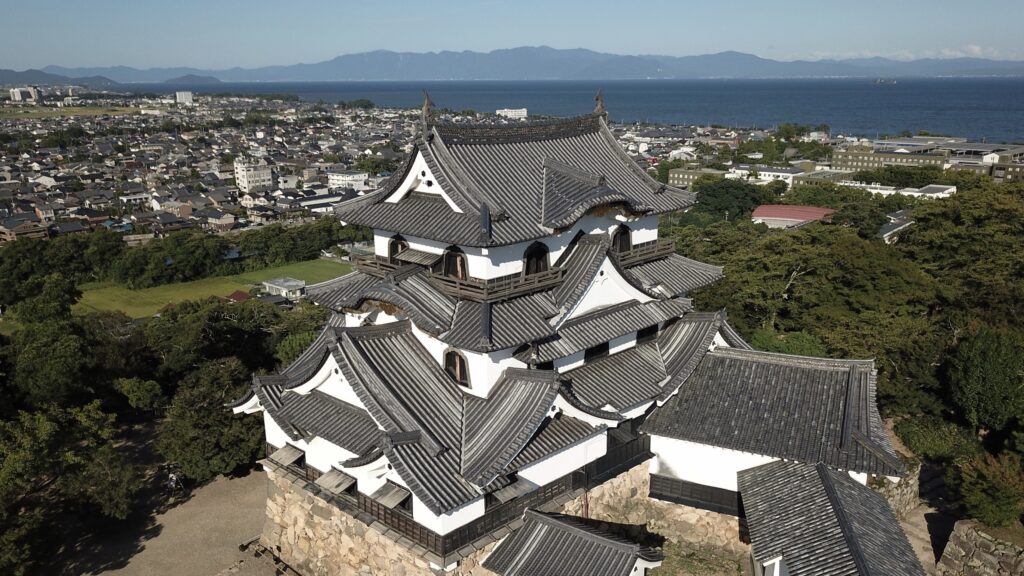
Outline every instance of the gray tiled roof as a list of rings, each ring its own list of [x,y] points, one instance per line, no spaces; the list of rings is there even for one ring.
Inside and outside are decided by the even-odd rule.
[[[715,283],[723,277],[723,271],[722,267],[696,261],[677,254],[672,254],[667,257],[627,268],[627,273],[636,277],[642,285],[651,287],[664,286],[664,292],[671,296],[680,296]]]
[[[465,300],[458,302],[450,330],[439,338],[452,346],[475,351],[487,351],[506,348],[513,348],[532,341],[549,336],[554,332],[548,320],[558,312],[549,293],[542,292],[492,303],[481,303]]]
[[[380,279],[357,271],[353,271],[343,276],[307,287],[306,293],[309,298],[317,304],[339,311],[343,308],[356,306],[360,295],[366,290],[380,282]]]
[[[557,395],[560,386],[557,373],[548,371],[517,369],[506,369],[504,375],[490,392],[487,399],[467,395],[464,399],[462,458],[461,475],[477,486],[486,486],[520,453],[544,421]]]
[[[572,245],[561,258],[558,264],[566,269],[566,273],[561,284],[553,292],[554,302],[560,309],[570,310],[584,294],[607,256],[607,251],[611,244],[611,239],[607,234],[599,233],[580,236]]]
[[[657,300],[645,303],[629,302],[588,313],[579,317],[571,319],[562,324],[555,335],[539,342],[536,347],[538,362],[544,362],[563,357],[638,330],[682,315],[690,310],[690,301],[686,299],[674,299],[672,300]],[[528,350],[516,355],[523,361],[528,360],[532,352]]]
[[[707,353],[723,323],[723,313],[701,313],[691,312],[665,328],[659,336],[657,343],[663,358],[666,371],[672,379],[662,387],[661,399],[663,400],[676,391],[681,384],[687,380]]]
[[[382,439],[382,434],[374,421],[365,411],[319,391],[314,391],[306,395],[291,393],[285,394],[282,399],[283,405],[279,413],[279,417],[308,433],[313,434],[357,455],[364,455],[373,452]]]
[[[521,467],[604,431],[570,418],[547,418],[561,385],[555,372],[508,368],[486,400],[467,394],[429,355],[412,332],[412,323],[408,320],[383,325],[351,328],[328,325],[316,342],[320,350],[307,350],[309,359],[331,354],[365,410],[315,390],[305,396],[284,387],[294,383],[285,374],[254,377],[254,392],[268,413],[294,441],[314,434],[356,454],[361,464],[383,454],[417,497],[434,513],[446,513],[510,482],[508,476]],[[311,376],[316,371],[302,370]]]
[[[511,126],[474,126],[442,124],[431,126],[415,140],[415,149],[423,154],[441,189],[448,194],[463,213],[454,212],[440,197],[436,200],[412,193],[397,203],[383,202],[398,186],[412,165],[407,160],[400,177],[390,178],[383,189],[338,207],[342,221],[468,246],[504,245],[549,236],[553,227],[569,226],[589,208],[611,203],[626,205],[633,213],[661,213],[693,205],[693,194],[655,182],[623,152],[600,115],[594,115]]]
[[[581,401],[589,406],[622,412],[657,397],[662,391],[662,386],[668,377],[662,357],[657,345],[652,343],[640,345],[584,365],[562,374],[571,381],[572,390]]]
[[[594,427],[580,420],[567,416],[563,413],[559,413],[552,417],[544,420],[539,428],[518,455],[507,465],[503,473],[512,473],[551,455],[573,446],[606,430],[604,425]]]
[[[483,567],[501,576],[630,576],[639,559],[656,562],[663,559],[661,553],[614,535],[598,527],[595,522],[558,514],[546,514],[528,509],[524,514],[524,525],[501,542],[483,562]]]
[[[839,469],[893,476],[902,474],[902,466],[884,431],[875,401],[875,374],[873,362],[800,357],[720,347],[706,354],[690,377],[679,386],[678,392],[653,412],[644,425],[643,432],[751,453],[807,462],[822,462]]]
[[[881,495],[852,479],[847,473],[831,470],[825,465],[778,461],[739,472],[738,479],[755,559],[765,562],[781,556],[790,575],[799,576],[826,574],[840,576],[923,576],[923,569],[889,505]]]

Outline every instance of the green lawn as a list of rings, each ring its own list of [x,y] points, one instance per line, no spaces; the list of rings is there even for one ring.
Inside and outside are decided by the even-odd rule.
[[[0,119],[34,119],[65,116],[90,116],[135,114],[140,113],[138,109],[126,107],[73,107],[57,108],[47,107],[26,106],[22,107],[6,107],[0,108]]]
[[[327,260],[314,260],[230,276],[215,277],[191,282],[165,285],[139,290],[131,290],[122,285],[109,283],[94,283],[81,286],[83,295],[76,307],[81,310],[118,310],[134,318],[151,316],[168,304],[214,296],[227,296],[237,290],[247,291],[265,280],[285,276],[304,280],[309,284],[325,281],[347,273],[350,269],[349,265]]]

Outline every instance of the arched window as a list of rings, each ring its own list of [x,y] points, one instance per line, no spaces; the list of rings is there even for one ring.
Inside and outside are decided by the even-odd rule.
[[[528,275],[540,273],[548,270],[548,264],[549,250],[545,244],[539,242],[535,242],[526,249],[524,256],[524,275]]]
[[[466,360],[460,353],[454,350],[448,350],[444,356],[444,366],[447,373],[457,382],[462,386],[466,387],[470,387],[468,368]]]
[[[620,224],[613,235],[612,244],[612,249],[618,252],[626,252],[630,251],[632,247],[631,232],[628,226]]]
[[[462,280],[466,280],[468,276],[466,257],[462,250],[454,246],[446,250],[442,259],[442,273],[446,276]]]
[[[398,264],[397,255],[408,248],[408,242],[400,235],[395,235],[389,240],[388,249],[388,261],[393,264]]]

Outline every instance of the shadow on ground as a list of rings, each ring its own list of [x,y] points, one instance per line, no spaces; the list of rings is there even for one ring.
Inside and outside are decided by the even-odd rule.
[[[156,517],[190,498],[188,491],[180,490],[173,495],[166,485],[166,473],[160,467],[161,460],[154,447],[156,433],[154,424],[134,425],[126,434],[120,447],[127,458],[143,467],[146,471],[143,487],[136,496],[132,514],[127,519],[119,520],[82,510],[63,510],[61,521],[54,524],[62,527],[62,532],[53,536],[60,539],[60,545],[50,564],[42,568],[45,574],[68,576],[97,573],[125,566],[131,558],[144,549],[146,542],[162,533]]]

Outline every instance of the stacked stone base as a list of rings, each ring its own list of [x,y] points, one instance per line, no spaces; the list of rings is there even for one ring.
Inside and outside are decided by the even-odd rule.
[[[727,553],[739,560],[749,555],[750,546],[741,539],[739,518],[732,516],[654,499],[648,497],[650,485],[648,464],[645,462],[591,490],[585,495],[572,500],[563,507],[564,513],[583,517],[585,507],[590,518],[623,524],[646,526],[648,531],[662,536],[669,540],[701,548],[708,548]]]
[[[296,571],[304,576],[330,576],[356,574],[384,574],[403,576],[436,574],[427,560],[415,552],[410,545],[378,523],[369,524],[302,488],[303,480],[268,470],[268,493],[265,524],[260,542]],[[639,525],[670,540],[702,548],[714,549],[739,559],[749,555],[749,545],[741,542],[738,518],[649,498],[648,464],[644,463],[580,496],[565,502],[561,507],[563,513],[582,516],[586,507],[588,517],[620,524]],[[480,565],[496,544],[492,543],[462,559],[456,569],[446,573],[455,576],[490,576],[494,574]]]
[[[261,542],[296,571],[305,576],[372,575],[414,576],[435,574],[428,561],[412,552],[410,548],[401,544],[394,538],[339,509],[333,505],[297,486],[288,478],[268,469],[268,493],[265,522]],[[446,573],[455,576],[493,576],[492,572],[483,569],[479,564],[491,552],[492,544],[465,558],[456,570]]]
[[[1011,543],[999,540],[986,533],[974,521],[962,520],[957,522],[936,569],[939,574],[947,576],[1018,576],[1024,573],[1024,548]]]

